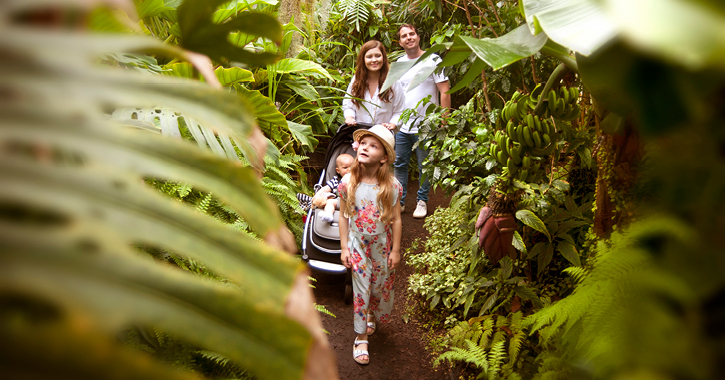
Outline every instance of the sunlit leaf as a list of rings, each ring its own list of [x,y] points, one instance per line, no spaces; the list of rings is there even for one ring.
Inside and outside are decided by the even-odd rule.
[[[461,36],[461,38],[481,60],[485,61],[489,65],[495,70],[505,67],[519,60],[530,56],[539,51],[547,40],[547,36],[543,34],[536,36],[532,35],[526,25],[522,25],[505,35],[498,38],[488,38],[478,39],[466,36]]]
[[[227,87],[235,83],[242,82],[249,82],[254,81],[253,73],[251,71],[236,67],[226,68],[222,67],[218,67],[215,71],[217,77],[223,86]]]
[[[565,47],[586,56],[591,54],[615,37],[617,33],[617,27],[605,10],[601,2],[594,0],[522,0],[528,28],[532,34],[540,27],[548,38]]]
[[[549,240],[551,240],[551,237],[545,225],[538,216],[529,210],[520,210],[516,212],[516,218],[521,221],[526,225],[546,235]]]

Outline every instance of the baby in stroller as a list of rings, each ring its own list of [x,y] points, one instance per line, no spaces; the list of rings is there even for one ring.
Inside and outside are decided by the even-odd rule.
[[[321,220],[332,223],[335,210],[338,206],[338,188],[340,180],[344,175],[348,173],[355,158],[348,154],[340,154],[336,159],[336,164],[335,168],[336,174],[326,182],[326,185],[318,189],[312,198],[305,194],[298,193],[297,197],[303,209],[307,209],[312,206],[324,209],[319,213]]]

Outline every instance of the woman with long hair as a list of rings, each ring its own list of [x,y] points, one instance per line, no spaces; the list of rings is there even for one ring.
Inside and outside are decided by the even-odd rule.
[[[380,92],[389,71],[389,64],[385,48],[382,43],[376,40],[372,40],[363,44],[357,57],[355,74],[346,92],[353,98],[346,98],[343,102],[343,108],[346,124],[364,123],[382,125],[392,131],[399,125],[399,119],[405,107],[405,96],[401,85],[397,82],[390,88],[383,92]]]

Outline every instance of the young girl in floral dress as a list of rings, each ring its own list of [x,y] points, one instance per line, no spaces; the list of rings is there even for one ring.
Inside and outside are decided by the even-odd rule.
[[[393,303],[393,295],[394,269],[400,261],[400,245],[402,230],[399,199],[402,194],[402,187],[393,174],[391,164],[395,157],[393,134],[383,125],[376,125],[367,130],[361,129],[354,132],[353,137],[358,146],[356,158],[348,174],[343,177],[339,186],[340,208],[344,215],[339,221],[341,248],[341,260],[344,265],[352,270],[354,298],[354,329],[357,335],[354,342],[353,353],[354,360],[360,364],[369,364],[368,343],[368,336],[375,332],[375,318],[381,322],[389,321]]]

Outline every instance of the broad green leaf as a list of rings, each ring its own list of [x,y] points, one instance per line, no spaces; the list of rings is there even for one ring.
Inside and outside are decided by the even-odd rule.
[[[478,289],[476,289],[467,296],[464,307],[464,318],[466,317],[469,310],[472,304],[476,297],[475,297],[478,292]]]
[[[156,16],[160,14],[165,11],[171,10],[174,8],[167,7],[164,2],[164,0],[136,0],[137,6],[137,11],[141,19]]]
[[[258,90],[248,90],[244,88],[237,89],[241,95],[244,96],[251,106],[254,111],[254,115],[261,127],[268,126],[275,126],[279,127],[287,125],[287,121],[283,114],[277,109],[271,99],[263,95]]]
[[[578,253],[576,247],[569,242],[565,240],[558,243],[557,249],[562,255],[566,259],[571,263],[577,267],[581,266],[580,258]]]
[[[528,28],[532,34],[539,28],[543,30],[547,37],[559,44],[583,55],[588,56],[599,49],[616,36],[618,28],[606,12],[602,3],[596,0],[522,0]]]
[[[249,82],[254,81],[253,74],[251,71],[247,70],[237,67],[226,68],[219,66],[215,71],[216,76],[224,87],[228,87],[235,83],[242,82]]]
[[[513,246],[518,250],[522,252],[525,256],[527,254],[527,250],[522,238],[518,231],[514,231],[514,238],[512,242]]]
[[[288,126],[290,131],[292,135],[302,146],[307,147],[310,151],[314,151],[314,150],[317,145],[318,141],[313,136],[312,130],[310,126],[293,122],[291,121],[287,121]]]
[[[625,119],[613,112],[610,112],[600,123],[600,128],[603,133],[610,135],[623,134],[625,126]]]
[[[547,40],[546,35],[541,34],[537,36],[532,35],[526,25],[522,25],[505,35],[498,38],[488,38],[478,39],[466,36],[461,36],[461,38],[471,49],[478,57],[489,65],[495,70],[505,67],[519,60],[530,56],[537,52],[543,47]]]
[[[291,73],[302,74],[306,74],[318,76],[322,76],[331,80],[334,81],[334,79],[328,72],[328,71],[318,64],[310,61],[294,58],[286,58],[280,60],[269,67],[268,70],[272,70],[279,74],[287,74]]]
[[[514,287],[515,293],[523,300],[529,300],[533,303],[536,308],[540,308],[543,307],[540,298],[536,295],[532,289],[523,285],[519,285]]]
[[[304,78],[290,77],[292,76],[285,75],[280,83],[280,85],[286,86],[292,90],[298,95],[305,99],[314,101],[319,100],[320,96],[316,89],[311,85],[309,81]],[[305,102],[299,104],[310,104]]]
[[[553,243],[546,243],[545,250],[538,255],[538,259],[537,266],[538,267],[537,274],[540,275],[546,268],[552,260],[554,251],[554,247]]]
[[[383,92],[389,88],[403,76],[409,70],[414,66],[422,63],[431,55],[445,49],[447,45],[443,44],[438,44],[431,47],[422,55],[417,60],[411,61],[395,62],[391,63],[389,72],[383,85],[380,91]],[[426,65],[428,66],[418,68],[419,71],[409,85],[407,91],[411,90],[419,84],[432,73],[434,72],[438,65]]]
[[[548,243],[541,242],[537,242],[532,248],[529,252],[527,256],[527,259],[532,259],[542,254],[545,250]]]
[[[440,64],[440,66],[445,67],[452,66],[461,63],[471,55],[471,50],[469,46],[457,35],[454,42],[450,47],[443,60]]]
[[[520,210],[516,212],[516,218],[521,221],[526,225],[546,235],[549,240],[551,240],[551,237],[545,225],[538,216],[535,215],[532,211],[528,210]]]
[[[462,79],[452,88],[447,93],[453,93],[459,90],[464,88],[471,82],[475,79],[480,76],[487,66],[485,62],[478,58],[474,62],[470,67]]]
[[[198,77],[193,66],[189,63],[185,62],[176,63],[164,65],[163,68],[165,71],[161,74],[168,76],[173,76],[177,77],[193,79]]]
[[[709,68],[725,69],[725,6],[719,1],[655,0],[630,1],[622,0],[607,0],[605,3],[612,19],[616,20],[618,28],[621,32],[622,38],[645,51],[654,53],[668,61],[679,63],[694,71]]]
[[[267,38],[276,43],[280,43],[282,39],[282,30],[280,25],[274,17],[260,12],[243,12],[220,24],[213,24],[212,19],[213,15],[219,5],[225,2],[225,0],[187,0],[178,7],[178,18],[181,31],[181,43],[183,47],[206,55],[217,60],[227,59],[257,66],[261,66],[272,63],[279,57],[275,54],[266,52],[260,53],[255,53],[242,49],[229,41],[229,34],[236,31]]]
[[[492,307],[493,307],[498,300],[499,295],[499,291],[497,290],[487,298],[479,312],[478,316],[482,316],[485,313]]]

